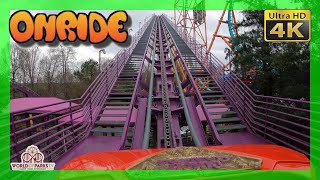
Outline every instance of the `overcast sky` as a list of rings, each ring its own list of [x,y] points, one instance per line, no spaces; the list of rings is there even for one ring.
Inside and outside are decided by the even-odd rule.
[[[169,17],[173,17],[175,11],[171,10],[154,11],[140,10],[129,10],[126,11],[131,18],[132,19],[132,23],[131,27],[133,31],[128,31],[132,36],[139,28],[139,22],[142,22],[142,25],[145,21],[145,17],[150,18],[154,12],[157,15],[165,14],[169,16]],[[100,49],[96,49],[96,48],[92,46],[87,46],[82,44],[74,49],[77,51],[76,57],[76,61],[80,62],[84,61],[90,58],[92,58],[98,61],[99,53],[98,53]],[[207,24],[208,44],[210,43],[213,34],[217,26],[220,17],[223,11],[215,10],[207,10]],[[226,63],[224,50],[227,46],[221,38],[216,38],[216,39],[211,50],[211,52],[221,60],[221,61]],[[121,48],[112,42],[109,46],[105,47],[106,54],[101,55],[107,57],[112,58]],[[219,33],[223,35],[229,35],[228,27],[227,24],[222,24]],[[53,14],[57,14],[61,11],[31,11],[32,14],[40,13]],[[108,17],[110,13],[115,11],[97,11],[104,15],[104,16]],[[45,47],[41,47],[43,53],[49,47],[43,46]],[[82,12],[87,13],[90,11],[74,11],[77,12]],[[11,11],[12,14],[15,11]],[[188,12],[191,14],[191,11]],[[227,18],[227,16],[224,17]]]

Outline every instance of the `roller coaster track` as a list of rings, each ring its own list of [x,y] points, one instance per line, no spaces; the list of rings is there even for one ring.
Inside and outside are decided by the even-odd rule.
[[[57,168],[79,155],[92,152],[129,149],[166,148],[184,146],[195,146],[245,144],[274,143],[288,147],[309,155],[310,146],[309,125],[309,102],[305,101],[257,95],[250,90],[238,77],[231,73],[229,77],[224,77],[224,66],[214,55],[199,47],[193,38],[185,34],[164,16],[152,16],[133,38],[132,45],[128,48],[121,50],[115,57],[113,62],[104,69],[81,97],[59,103],[16,111],[13,109],[11,113],[11,161],[19,161],[21,154],[28,145],[33,144],[38,146],[45,156],[44,162],[52,161],[57,163]],[[64,104],[63,108],[26,118],[25,114],[38,109]],[[24,127],[32,119],[43,119],[39,123]],[[184,134],[179,131],[182,126],[187,126],[190,131]],[[207,89],[203,89],[202,85],[196,83],[198,78],[207,85]],[[72,104],[75,100],[81,104]],[[208,67],[203,64],[208,60]]]
[[[15,89],[19,91],[24,94],[25,94],[26,97],[36,97],[41,96],[29,88],[20,84],[13,80],[10,81],[10,86]]]

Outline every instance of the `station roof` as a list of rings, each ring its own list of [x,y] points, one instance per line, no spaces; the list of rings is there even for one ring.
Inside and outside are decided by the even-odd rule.
[[[53,111],[55,111],[69,107],[69,102],[59,104],[45,107],[42,106],[44,106],[61,102],[64,102],[65,100],[54,97],[28,97],[24,98],[10,99],[10,113],[11,113],[23,110],[32,109],[27,111],[29,113],[43,113]],[[61,111],[56,113],[57,114],[62,114],[66,112],[67,111]],[[75,103],[71,103],[72,106],[78,105]],[[38,107],[43,107],[41,108],[36,108]]]

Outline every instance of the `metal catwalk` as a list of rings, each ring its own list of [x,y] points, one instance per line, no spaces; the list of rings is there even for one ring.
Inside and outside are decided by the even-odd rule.
[[[164,16],[153,16],[137,33],[133,38],[131,46],[119,52],[112,63],[107,66],[90,86],[81,98],[71,100],[45,106],[11,112],[11,160],[17,162],[24,149],[31,144],[37,145],[44,154],[47,161],[56,162],[57,169],[70,160],[84,153],[130,149],[167,148],[183,146],[196,146],[246,144],[261,144],[274,143],[286,146],[308,155],[309,149],[308,139],[309,135],[304,132],[309,128],[306,121],[309,103],[302,101],[256,95],[237,78],[233,75],[225,78],[221,63],[211,54],[206,53],[204,49],[199,48],[192,38],[184,35]],[[50,111],[34,114],[35,110],[48,107],[56,107]],[[297,106],[284,106],[282,102],[295,102]],[[209,57],[209,66],[204,66],[204,57]],[[293,109],[302,112],[300,115],[290,114]],[[281,112],[274,109],[278,106],[282,108]],[[32,113],[33,117],[25,116]],[[298,124],[295,120],[303,123]]]

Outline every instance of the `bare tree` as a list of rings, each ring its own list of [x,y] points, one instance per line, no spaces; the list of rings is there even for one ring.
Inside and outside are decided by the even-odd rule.
[[[73,71],[77,68],[72,67],[76,65],[75,58],[76,53],[73,47],[69,47],[61,45],[55,48],[49,48],[43,53],[37,45],[33,46],[29,48],[24,48],[13,42],[11,42],[10,56],[11,60],[10,64],[11,70],[11,78],[20,83],[29,84],[32,90],[41,90],[46,91],[38,94],[47,94],[51,96],[56,96],[62,98],[68,98],[74,95],[70,91],[70,87],[74,80]],[[60,84],[57,86],[54,84],[56,83]],[[44,82],[45,86],[41,86]]]
[[[104,57],[102,57],[101,60],[101,70],[103,70],[108,64],[112,63],[112,58]]]
[[[62,66],[62,75],[63,80],[61,81],[63,84],[64,90],[64,94],[65,98],[69,98],[68,90],[69,88],[68,82],[67,75],[69,71],[68,65],[70,62],[75,60],[75,55],[76,53],[73,47],[68,47],[60,45],[61,60]]]
[[[20,48],[18,59],[19,67],[20,65],[20,70],[19,70],[17,75],[19,75],[19,82],[26,83],[30,82],[28,80],[28,72],[26,66],[27,68],[28,64],[27,62],[30,57],[30,55],[28,51],[28,49]]]
[[[35,77],[36,73],[37,63],[39,59],[38,56],[39,58],[40,51],[38,46],[34,46],[28,49],[29,57],[31,57],[26,59],[25,68],[26,68],[28,77],[30,81],[31,87],[33,89],[34,89],[34,85]]]
[[[10,62],[11,74],[11,78],[14,82],[16,79],[16,74],[17,74],[19,69],[20,69],[19,59],[19,55],[21,51],[19,47],[14,43],[11,43],[10,54]]]

